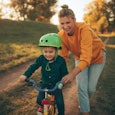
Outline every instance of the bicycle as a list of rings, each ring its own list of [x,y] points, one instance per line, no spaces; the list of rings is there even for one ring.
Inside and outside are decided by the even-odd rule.
[[[50,89],[44,88],[46,89],[41,89],[39,85],[38,87],[38,84],[32,79],[27,79],[26,82],[28,82],[32,84],[35,88],[36,90],[41,92],[45,92],[45,97],[42,101],[43,107],[43,114],[40,114],[40,113],[36,115],[57,115],[58,113],[58,112],[55,101],[55,96],[48,93],[54,92],[56,89],[62,89],[63,85],[61,81],[57,82],[54,88]]]

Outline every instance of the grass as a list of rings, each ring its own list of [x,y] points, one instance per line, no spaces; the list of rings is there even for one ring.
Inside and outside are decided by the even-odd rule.
[[[93,113],[93,115],[115,115],[115,70],[114,72],[115,63],[114,59],[115,53],[115,48],[111,48],[107,47],[107,61],[103,72],[99,80],[96,95],[95,93],[95,97],[96,103],[95,101],[95,106],[92,111]]]
[[[18,43],[22,44],[25,43],[36,44],[38,41],[39,37],[41,37],[41,35],[51,32],[57,32],[57,27],[53,25],[47,23],[39,22],[34,22],[30,21],[32,22],[28,21],[27,22],[23,21],[18,21],[4,20],[0,20],[0,35],[1,35],[0,39],[0,43]]]
[[[35,112],[32,111],[35,110],[35,105],[36,107],[35,103],[37,92],[31,87],[29,87],[25,84],[21,84],[21,86],[18,86],[13,89],[9,92],[3,93],[0,95],[0,115],[31,115],[29,114],[35,115]]]
[[[0,71],[7,71],[7,69],[14,67],[31,60],[36,57],[39,53],[39,50],[37,44],[39,37],[44,34],[50,32],[57,32],[56,26],[45,23],[29,22],[20,22],[5,20],[0,20],[0,31],[0,65],[2,65],[2,67],[0,67]],[[115,70],[114,72],[115,64],[115,59],[114,61],[115,53],[115,48],[113,48],[107,47],[107,60],[104,71],[103,72],[99,80],[96,93],[94,98],[95,104],[95,106],[91,108],[91,114],[94,115],[115,115],[115,97],[115,76]],[[7,92],[4,92],[0,94],[0,115],[35,115],[36,113],[36,105],[35,103],[36,99],[37,91],[32,88],[34,87],[28,87],[27,84],[20,84],[13,89]],[[69,70],[70,70],[74,67],[73,58],[70,54],[70,58],[69,56],[70,61],[68,65]],[[39,71],[36,71],[31,77],[37,81],[38,81],[40,75]],[[115,45],[115,37],[111,37],[108,43],[108,44],[112,44]],[[103,40],[106,38],[102,38]]]
[[[37,22],[27,22],[21,21],[17,22],[17,21],[4,20],[0,20],[0,54],[0,64],[2,64],[2,66],[0,66],[0,72],[6,71],[10,68],[14,67],[18,65],[31,60],[35,58],[40,53],[38,47],[38,41],[40,37],[44,34],[51,32],[57,32],[57,27],[53,25],[45,23]]]

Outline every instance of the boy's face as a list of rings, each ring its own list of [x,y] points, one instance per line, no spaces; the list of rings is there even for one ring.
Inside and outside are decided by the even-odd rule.
[[[56,55],[56,48],[52,47],[42,47],[42,51],[44,56],[48,61],[49,59],[49,61],[54,59]]]

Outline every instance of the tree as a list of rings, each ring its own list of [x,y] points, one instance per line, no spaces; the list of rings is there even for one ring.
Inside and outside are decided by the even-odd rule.
[[[36,21],[34,20],[40,21],[44,21],[49,22],[51,17],[54,15],[55,11],[54,12],[54,7],[56,4],[57,0],[12,0],[12,4],[11,7],[13,7],[17,13],[17,17],[20,19],[27,20],[32,20]]]
[[[97,0],[95,0],[89,4],[88,5],[86,8],[86,12],[84,16],[84,21],[94,29],[94,30],[102,32],[102,33],[107,30],[109,31],[111,29],[109,29],[111,25],[112,22],[112,31],[114,28],[115,24],[114,20],[115,22],[115,13],[114,15],[115,11],[112,9],[115,9],[114,6],[115,8],[115,4],[114,0],[112,0],[108,2],[105,0],[99,0],[101,1]],[[108,4],[112,3],[111,4],[111,5]]]
[[[114,30],[115,32],[115,0],[110,0],[110,1],[106,3],[106,8],[105,13],[109,26],[108,27],[109,32],[110,31]]]
[[[0,7],[0,20],[2,16],[2,9]]]

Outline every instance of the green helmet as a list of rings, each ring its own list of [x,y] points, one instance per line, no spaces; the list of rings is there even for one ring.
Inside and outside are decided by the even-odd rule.
[[[61,48],[62,43],[61,42],[61,38],[57,35],[59,34],[53,33],[49,33],[44,35],[40,38],[38,46],[39,45],[40,47],[45,46],[49,46],[59,48],[57,49]]]

